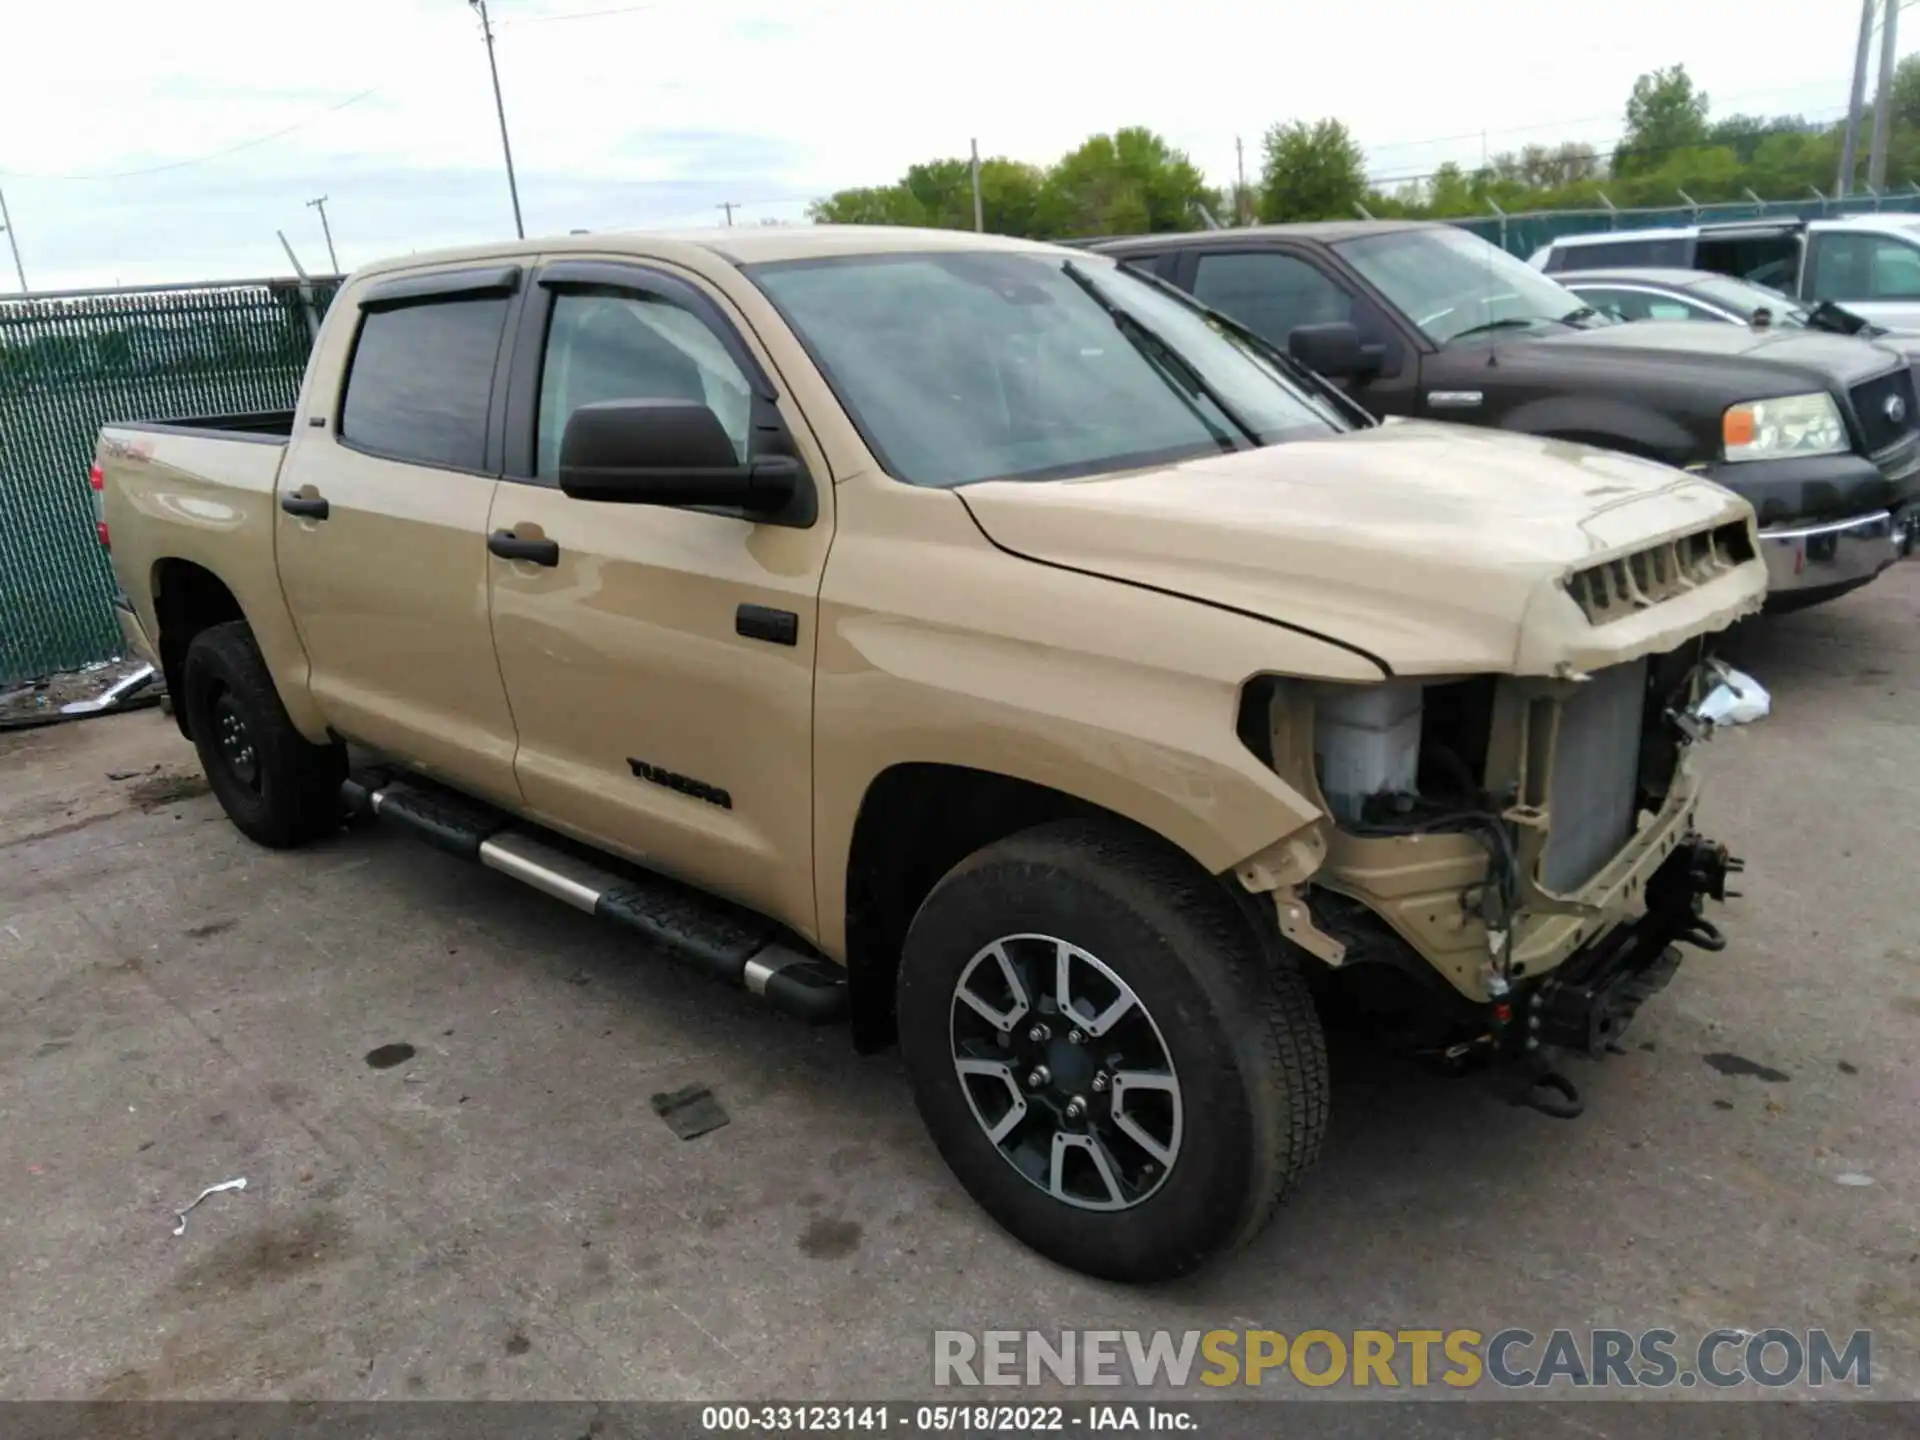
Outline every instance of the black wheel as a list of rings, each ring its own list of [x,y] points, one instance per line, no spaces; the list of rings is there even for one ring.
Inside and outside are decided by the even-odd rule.
[[[311,744],[292,726],[247,624],[237,621],[211,627],[198,634],[189,646],[183,666],[183,705],[191,734],[212,790],[237,828],[257,842],[277,849],[298,846],[340,827],[340,788],[347,772],[343,746]]]
[[[955,1176],[997,1222],[1040,1253],[1085,1273],[1124,1281],[1150,1281],[1185,1273],[1258,1233],[1285,1192],[1316,1158],[1326,1122],[1328,1079],[1323,1037],[1304,978],[1290,963],[1269,961],[1248,920],[1215,881],[1174,850],[1113,825],[1076,821],[1039,826],[974,853],[940,881],[916,915],[906,940],[898,989],[899,1032],[921,1115]]]

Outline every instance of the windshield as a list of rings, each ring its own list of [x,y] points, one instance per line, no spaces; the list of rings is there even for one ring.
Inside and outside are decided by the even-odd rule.
[[[1744,318],[1750,318],[1755,310],[1764,307],[1770,311],[1773,325],[1783,328],[1804,328],[1808,313],[1782,293],[1765,286],[1729,278],[1714,277],[1693,282],[1688,288],[1705,300],[1735,311]]]
[[[1347,430],[1351,425],[1253,348],[1191,306],[1099,257],[1015,252],[965,251],[866,255],[756,264],[744,268],[793,327],[887,473],[911,484],[945,487],[990,479],[1048,479],[1123,470]]]
[[[1334,248],[1438,345],[1474,333],[1608,323],[1591,313],[1581,298],[1517,258],[1467,232],[1450,226],[1392,231],[1335,243]]]

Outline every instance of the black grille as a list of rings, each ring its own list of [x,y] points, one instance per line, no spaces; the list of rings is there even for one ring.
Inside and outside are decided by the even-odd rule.
[[[1920,424],[1912,372],[1904,366],[1887,374],[1854,387],[1850,398],[1869,453],[1879,453],[1911,437]],[[1888,415],[1889,402],[1898,400],[1899,419],[1895,420]]]

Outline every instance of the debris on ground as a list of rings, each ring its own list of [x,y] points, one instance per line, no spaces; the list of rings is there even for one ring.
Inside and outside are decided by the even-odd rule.
[[[209,1197],[215,1194],[228,1191],[245,1191],[248,1182],[244,1176],[210,1186],[205,1189],[183,1209],[176,1211],[178,1223],[172,1234],[177,1237],[184,1234],[187,1226],[187,1215]]]
[[[157,764],[143,769],[121,770],[113,770],[106,772],[106,778],[111,781],[119,782],[157,773],[163,768]]]
[[[145,662],[132,657],[27,681],[11,689],[0,688],[0,730],[33,728],[78,720],[92,714],[114,713],[157,703],[165,698],[163,679]]]
[[[728,1124],[730,1118],[705,1084],[695,1084],[674,1092],[654,1094],[650,1100],[651,1106],[681,1140],[690,1140]]]
[[[1770,712],[1771,702],[1769,693],[1753,678],[1722,664],[1719,668],[1720,681],[1699,705],[1696,714],[1718,726],[1726,726],[1746,724],[1766,717]]]

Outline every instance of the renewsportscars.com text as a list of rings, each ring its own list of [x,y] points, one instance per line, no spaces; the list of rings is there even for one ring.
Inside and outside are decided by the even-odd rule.
[[[1771,1327],[1757,1330],[1717,1329],[1688,1342],[1673,1330],[1555,1329],[1542,1335],[1519,1327],[1495,1331],[1426,1329],[1280,1332],[1267,1330],[1159,1331],[937,1331],[933,1337],[934,1384],[964,1387],[1024,1385],[1222,1387],[1284,1384],[1418,1389],[1437,1385],[1460,1389],[1486,1384],[1507,1390],[1559,1387],[1625,1389],[1844,1386],[1864,1391],[1871,1386],[1871,1333]]]

